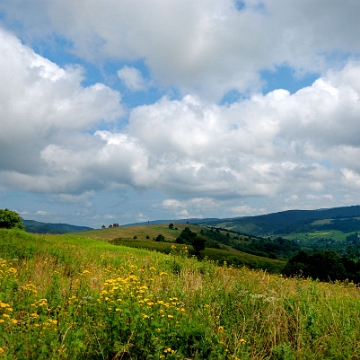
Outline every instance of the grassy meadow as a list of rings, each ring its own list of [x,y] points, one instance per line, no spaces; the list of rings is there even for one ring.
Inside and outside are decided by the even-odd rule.
[[[109,228],[76,233],[77,236],[82,236],[104,241],[108,241],[115,245],[121,245],[135,248],[152,250],[169,254],[171,251],[176,239],[187,226],[190,230],[200,235],[201,227],[194,224],[174,223],[174,229],[169,229],[169,224],[165,224],[132,226],[123,226],[115,228]],[[272,273],[280,273],[286,264],[285,261],[266,258],[266,257],[257,256],[237,250],[221,243],[221,249],[207,248],[201,252],[201,257],[210,259],[220,263],[227,263],[238,267],[243,265],[256,269],[265,269]],[[156,237],[161,233],[165,238],[164,242],[155,241]],[[195,255],[191,245],[189,246],[189,255]],[[176,244],[179,249],[182,245]],[[227,232],[222,231],[223,235]]]
[[[286,278],[259,270],[216,265],[213,261],[198,261],[188,256],[186,248],[173,244],[169,255],[146,250],[112,245],[105,241],[76,235],[33,235],[19,230],[0,230],[0,358],[9,359],[360,359],[360,335],[358,328],[360,313],[360,292],[353,283],[322,283],[299,278]]]

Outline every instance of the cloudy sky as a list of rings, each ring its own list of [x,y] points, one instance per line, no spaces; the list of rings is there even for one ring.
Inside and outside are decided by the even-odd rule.
[[[122,224],[140,221],[196,217],[231,217],[260,214],[292,209],[310,209],[360,204],[360,0],[196,0],[0,0],[0,208],[16,209],[24,218],[47,222],[64,222],[95,227],[114,222]]]

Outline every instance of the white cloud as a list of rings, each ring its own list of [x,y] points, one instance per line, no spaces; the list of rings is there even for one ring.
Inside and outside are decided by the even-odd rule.
[[[107,0],[100,2],[84,2],[65,0],[46,1],[33,0],[30,7],[26,0],[12,1],[3,1],[0,7],[10,19],[21,21],[25,29],[23,36],[31,40],[31,34],[38,37],[56,33],[70,40],[76,53],[97,62],[102,59],[111,58],[132,60],[144,59],[152,74],[160,83],[181,88],[183,92],[196,91],[211,98],[220,99],[225,92],[234,88],[242,91],[258,89],[261,85],[259,71],[286,64],[303,74],[309,71],[324,72],[328,65],[334,63],[334,53],[339,59],[343,55],[359,56],[360,48],[357,36],[360,26],[357,16],[360,10],[360,3],[349,0],[341,2],[334,0],[319,0],[315,3],[309,0],[265,0],[261,2],[247,0],[243,11],[237,11],[233,0],[218,1],[214,0],[183,1],[171,0],[165,2],[141,0],[135,3]]]
[[[144,80],[140,71],[134,67],[124,66],[123,68],[117,71],[117,74],[120,79],[124,82],[125,86],[131,90],[132,91],[136,91],[145,90],[147,87],[145,80]]]
[[[90,207],[98,190],[131,187],[137,191],[154,190],[167,194],[161,208],[180,216],[200,216],[214,209],[226,209],[227,213],[250,213],[270,205],[251,206],[246,202],[265,197],[283,207],[356,201],[360,180],[360,121],[360,63],[356,60],[360,55],[358,14],[360,3],[347,0],[341,4],[336,0],[302,1],[265,0],[261,4],[256,0],[246,0],[244,10],[237,11],[233,1],[200,0],[196,1],[140,1],[135,4],[109,0],[100,3],[56,0],[50,2],[15,0],[1,2],[0,9],[7,15],[1,22],[19,20],[24,30],[16,29],[29,44],[48,39],[49,34],[54,34],[74,45],[71,51],[100,65],[110,59],[135,64],[140,61],[148,67],[150,80],[145,80],[137,68],[126,64],[118,72],[118,77],[132,91],[148,90],[151,84],[165,84],[181,94],[176,101],[166,96],[152,104],[131,108],[127,124],[118,129],[115,122],[124,115],[120,93],[102,84],[83,86],[84,72],[79,66],[62,67],[38,55],[5,30],[0,29],[0,160],[1,188],[49,194],[64,203],[80,202]],[[314,71],[321,73],[318,80],[294,94],[280,88],[265,95],[258,91],[262,85],[260,70],[273,69],[285,64],[299,73]],[[219,105],[219,101],[227,91],[235,88],[249,95],[230,105]]]
[[[238,205],[240,206],[235,206],[230,208],[230,209],[234,216],[239,216],[252,215],[256,214],[258,210],[251,207],[247,205]]]
[[[40,210],[39,209],[36,213],[36,215],[44,216],[48,216],[50,214],[48,212]]]
[[[128,126],[123,132],[97,131],[93,135],[72,134],[72,142],[59,139],[54,143],[43,144],[38,161],[43,165],[40,171],[32,173],[4,172],[3,177],[8,184],[25,190],[74,195],[95,191],[116,185],[131,186],[138,189],[158,189],[173,197],[162,204],[177,211],[187,210],[190,215],[197,215],[217,206],[213,199],[239,198],[255,196],[275,197],[285,195],[284,200],[295,194],[308,193],[320,196],[331,193],[346,183],[350,187],[357,183],[354,176],[358,176],[358,157],[360,145],[356,135],[360,132],[359,122],[360,108],[357,100],[360,93],[356,82],[348,81],[349,74],[355,78],[360,72],[360,65],[352,62],[339,72],[331,72],[308,87],[292,95],[284,91],[275,91],[266,95],[256,95],[249,99],[227,106],[213,105],[189,95],[180,100],[171,100],[165,97],[153,105],[141,106],[131,111]],[[174,200],[185,196],[192,200],[185,203]],[[21,152],[26,150],[17,144]]]
[[[104,122],[113,122],[123,115],[119,93],[101,84],[85,87],[81,85],[82,77],[80,68],[70,68],[64,69],[36,54],[29,48],[21,44],[19,40],[0,28],[0,46],[2,50],[0,54],[0,105],[0,120],[1,124],[0,141],[0,169],[3,173],[3,183],[11,187],[37,191],[54,191],[43,160],[47,160],[41,155],[47,147],[53,148],[60,147],[78,148],[80,144],[71,144],[72,140],[85,142],[85,148],[87,142],[93,142],[90,136],[80,134],[97,124]],[[58,179],[60,183],[64,183],[69,179]],[[57,177],[54,172],[52,176]]]

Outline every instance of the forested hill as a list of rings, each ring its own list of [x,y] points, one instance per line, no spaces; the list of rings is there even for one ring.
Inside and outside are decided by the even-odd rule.
[[[92,230],[92,228],[84,226],[79,226],[67,224],[61,224],[45,223],[39,222],[32,220],[22,220],[25,226],[25,230],[30,233],[47,234],[63,234],[73,232],[78,232],[83,231]]]
[[[310,224],[318,220],[333,219],[346,219],[360,217],[360,206],[343,207],[327,209],[311,210],[291,210],[264,215],[248,217],[228,219],[221,219],[214,221],[200,221],[197,223],[201,224],[229,229],[236,231],[260,236],[278,234],[286,234],[292,232],[299,231],[306,227],[308,228]]]

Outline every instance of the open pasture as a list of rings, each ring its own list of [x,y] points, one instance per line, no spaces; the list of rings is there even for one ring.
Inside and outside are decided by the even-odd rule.
[[[39,236],[13,230],[0,230],[0,356],[7,359],[256,359],[360,359],[360,335],[358,329],[360,313],[360,293],[353,283],[321,283],[300,278],[288,279],[262,271],[224,266],[220,267],[210,261],[201,262],[187,257],[187,253],[174,245],[170,255],[113,245],[103,241],[76,236]]]

